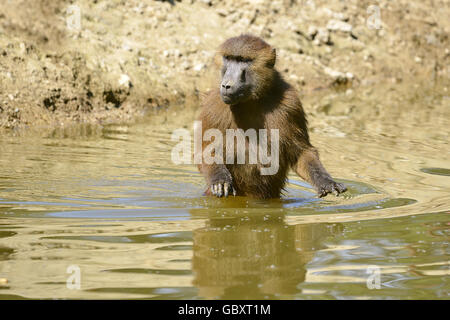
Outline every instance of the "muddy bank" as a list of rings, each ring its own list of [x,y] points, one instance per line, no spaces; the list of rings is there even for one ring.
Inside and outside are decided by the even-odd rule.
[[[360,88],[395,86],[411,87],[411,93],[425,85],[431,90],[439,90],[447,103],[450,68],[449,34],[450,26],[448,19],[450,9],[447,1],[379,1],[375,8],[370,1],[225,1],[61,1],[39,0],[35,1],[3,1],[0,5],[0,128],[10,130],[31,127],[55,127],[81,123],[95,124],[128,123],[150,116],[154,111],[172,106],[195,109],[201,92],[209,89],[214,83],[213,57],[215,48],[226,38],[245,32],[260,35],[277,48],[278,58],[277,67],[289,81],[296,85],[302,96],[315,102],[306,111],[321,115],[311,120],[315,127],[321,118],[350,114],[356,106],[359,114],[372,114],[376,108],[366,103],[358,104],[353,92],[366,92]],[[355,101],[353,107],[343,103],[335,103],[332,98],[343,91]]]

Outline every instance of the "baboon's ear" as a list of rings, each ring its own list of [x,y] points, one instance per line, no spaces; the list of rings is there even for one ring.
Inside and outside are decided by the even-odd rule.
[[[272,68],[274,67],[276,60],[276,49],[274,48],[272,48],[272,50],[270,58],[267,63],[268,66]]]

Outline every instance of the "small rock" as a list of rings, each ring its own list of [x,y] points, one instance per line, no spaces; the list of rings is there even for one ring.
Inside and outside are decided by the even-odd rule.
[[[345,82],[348,80],[352,80],[354,77],[353,73],[347,72],[346,73],[334,70],[328,67],[324,67],[324,72],[335,80],[341,82]]]
[[[173,55],[176,57],[181,57],[182,55],[183,54],[179,51],[181,50],[176,49],[173,51]]]
[[[147,62],[146,61],[145,57],[139,57],[138,60],[138,65],[143,65]]]
[[[131,81],[129,76],[125,74],[122,74],[119,79],[118,82],[120,86],[125,86],[130,87],[131,85]]]
[[[317,34],[314,39],[314,43],[317,45],[321,44],[321,43],[325,44],[329,44],[331,43],[330,38],[330,34],[328,30],[324,28],[319,28],[317,32]]]
[[[189,68],[191,67],[190,64],[186,61],[181,64],[181,68],[183,68],[185,70],[191,69]]]
[[[428,44],[433,45],[437,45],[438,42],[436,38],[433,34],[429,34],[431,35],[428,35],[425,37]]]
[[[307,32],[308,36],[312,39],[314,39],[318,32],[317,27],[316,27],[312,25],[308,27],[308,31]]]
[[[201,63],[199,63],[195,65],[193,69],[195,70],[193,71],[198,71],[196,72],[200,71],[206,67],[205,64]]]
[[[20,50],[21,54],[25,54],[26,51],[26,47],[24,43],[22,41],[19,45]]]
[[[228,13],[228,12],[227,10],[220,8],[222,9],[218,9],[217,12],[217,13],[219,16],[226,17]]]
[[[332,19],[328,21],[328,23],[326,28],[331,31],[339,31],[349,33],[352,31],[352,25],[343,21]]]

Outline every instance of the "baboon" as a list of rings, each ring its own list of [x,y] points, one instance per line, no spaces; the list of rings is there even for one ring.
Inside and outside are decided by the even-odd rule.
[[[347,190],[343,184],[334,181],[320,162],[318,152],[310,143],[307,127],[307,120],[296,90],[286,82],[274,67],[276,59],[276,50],[259,37],[244,34],[227,40],[219,47],[218,53],[222,58],[221,82],[219,86],[205,95],[199,119],[202,126],[202,134],[209,129],[218,129],[225,138],[227,129],[256,130],[267,129],[269,137],[272,129],[278,129],[278,152],[279,165],[276,174],[262,175],[261,171],[266,165],[262,163],[236,162],[238,148],[234,149],[234,163],[225,158],[225,149],[222,153],[222,163],[207,163],[203,160],[198,166],[201,173],[205,176],[208,187],[204,194],[220,197],[233,194],[263,199],[280,197],[285,185],[288,172],[291,167],[302,178],[311,184],[317,190],[319,198],[331,193],[338,194]],[[234,145],[234,138],[226,140],[223,145]],[[248,138],[245,142],[246,153],[250,149]],[[209,143],[202,140],[202,146],[204,150]]]

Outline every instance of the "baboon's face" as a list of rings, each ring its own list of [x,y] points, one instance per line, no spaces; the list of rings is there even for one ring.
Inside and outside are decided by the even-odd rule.
[[[233,105],[246,100],[250,97],[253,85],[254,78],[250,68],[252,63],[251,59],[245,59],[241,57],[227,56],[223,58],[222,75],[220,89],[220,94],[222,99],[226,104]]]

